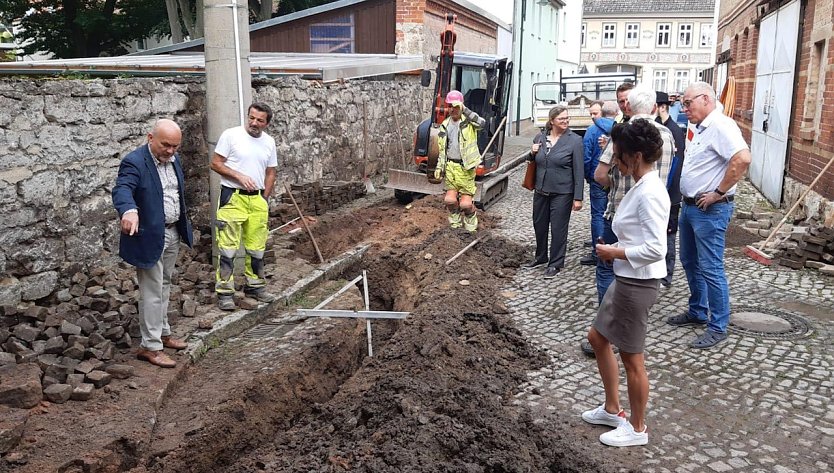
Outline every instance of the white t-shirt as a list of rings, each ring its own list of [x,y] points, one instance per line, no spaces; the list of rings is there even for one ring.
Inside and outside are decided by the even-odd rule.
[[[273,138],[262,132],[260,137],[256,138],[251,136],[241,125],[224,131],[221,135],[215,148],[216,153],[226,158],[225,165],[230,168],[252,178],[258,189],[265,189],[265,171],[267,167],[277,167],[277,155],[275,142]],[[234,188],[242,188],[240,183],[221,175],[220,180],[222,185]]]
[[[730,159],[737,153],[748,148],[739,128],[733,119],[723,114],[717,107],[699,125],[694,132],[692,140],[686,144],[685,158],[680,181],[680,189],[683,196],[693,198],[699,193],[712,191],[717,188],[723,179],[728,168]],[[735,193],[736,185],[729,189],[725,189],[727,196]]]

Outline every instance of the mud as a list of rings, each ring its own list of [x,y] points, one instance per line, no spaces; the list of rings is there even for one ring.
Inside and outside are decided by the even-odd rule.
[[[602,471],[605,466],[575,451],[558,429],[539,422],[524,408],[512,403],[527,372],[545,365],[546,356],[532,348],[510,321],[498,294],[523,259],[525,249],[488,235],[489,217],[480,235],[484,240],[449,266],[444,262],[475,238],[466,232],[445,228],[445,214],[439,201],[424,199],[411,208],[407,219],[402,219],[403,208],[381,206],[317,224],[321,250],[337,251],[363,240],[374,244],[361,265],[346,272],[347,279],[363,268],[368,271],[372,309],[410,311],[410,318],[375,333],[375,357],[367,357],[362,321],[335,322],[315,334],[315,343],[286,360],[271,360],[281,365],[267,373],[251,374],[252,364],[238,364],[239,354],[216,351],[177,389],[164,411],[151,452],[136,471],[182,472],[321,471],[423,471],[427,472]],[[362,239],[350,232],[356,227]]]

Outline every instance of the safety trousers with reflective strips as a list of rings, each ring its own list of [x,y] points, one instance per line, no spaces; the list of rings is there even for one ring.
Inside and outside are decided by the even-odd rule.
[[[255,291],[265,286],[263,258],[268,234],[268,202],[260,194],[252,195],[239,194],[237,190],[223,187],[216,216],[217,230],[216,234],[219,253],[216,274],[215,292],[220,295],[230,295],[235,292],[233,272],[234,268],[234,257],[242,242],[245,250],[244,274],[246,279],[245,291]]]

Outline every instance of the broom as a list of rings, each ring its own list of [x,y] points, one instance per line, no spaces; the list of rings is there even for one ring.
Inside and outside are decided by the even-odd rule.
[[[834,162],[834,156],[833,156],[826,165],[800,196],[778,224],[771,232],[766,239],[760,244],[759,248],[749,245],[745,246],[744,253],[754,260],[764,265],[771,265],[773,257],[763,251],[766,246],[774,237],[778,231],[804,200],[806,196],[813,188]]]

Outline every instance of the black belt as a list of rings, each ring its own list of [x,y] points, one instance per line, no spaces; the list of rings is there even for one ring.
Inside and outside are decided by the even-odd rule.
[[[251,191],[244,189],[234,188],[226,186],[220,186],[223,188],[234,191],[236,193],[243,195],[253,196],[254,195],[259,195],[264,191],[260,189]]]
[[[734,195],[728,195],[723,197],[714,203],[728,203],[734,201]],[[697,199],[688,197],[682,197],[683,202],[688,205],[697,205]]]

